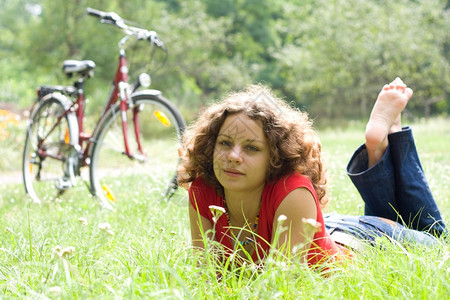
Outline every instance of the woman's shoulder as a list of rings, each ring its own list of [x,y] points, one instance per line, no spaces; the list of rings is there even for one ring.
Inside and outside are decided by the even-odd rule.
[[[275,190],[279,190],[288,193],[297,188],[306,188],[314,191],[313,185],[310,179],[306,176],[298,172],[293,172],[282,177],[276,180],[275,180],[268,184],[269,189]]]
[[[267,219],[268,224],[273,224],[275,214],[277,210],[280,205],[286,198],[290,193],[296,189],[302,188],[306,188],[313,196],[317,205],[318,201],[317,195],[309,178],[302,174],[298,172],[293,172],[273,181],[266,184],[263,194],[263,200],[262,204],[264,208],[265,216]]]
[[[290,193],[294,190],[300,188],[305,188],[312,193],[315,199],[317,199],[317,195],[311,182],[309,178],[302,174],[298,172],[293,172],[271,182],[266,184],[263,195],[263,198],[266,198],[275,211],[278,206],[286,197]]]
[[[190,186],[190,190],[192,188],[196,189],[201,188],[208,188],[208,186],[205,181],[203,177],[201,176],[200,176],[196,178],[192,182]]]
[[[215,197],[217,193],[215,187],[211,186],[212,185],[207,184],[204,178],[200,176],[195,179],[190,185],[188,191],[191,196],[202,197],[202,198],[207,197]]]

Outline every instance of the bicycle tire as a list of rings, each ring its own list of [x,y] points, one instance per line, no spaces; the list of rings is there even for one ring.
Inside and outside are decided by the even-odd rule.
[[[138,108],[140,137],[144,151],[145,159],[139,159],[131,158],[124,154],[124,145],[121,121],[121,112],[118,105],[107,113],[100,126],[98,132],[94,134],[90,168],[91,192],[98,198],[105,207],[111,208],[115,207],[118,201],[130,200],[137,201],[156,195],[156,197],[165,197],[165,194],[175,175],[178,162],[178,145],[186,125],[183,118],[174,105],[160,94],[143,91],[133,94],[132,99],[134,107]],[[132,120],[133,109],[127,109],[128,142],[132,154],[138,153]]]
[[[67,181],[68,172],[67,165],[69,155],[73,153],[73,145],[78,142],[77,135],[77,120],[73,113],[65,114],[69,104],[65,97],[56,95],[49,95],[44,97],[40,104],[33,112],[28,124],[23,154],[22,172],[25,191],[30,197],[33,202],[40,203],[43,201],[53,200],[61,194],[63,190],[61,189],[62,183]]]

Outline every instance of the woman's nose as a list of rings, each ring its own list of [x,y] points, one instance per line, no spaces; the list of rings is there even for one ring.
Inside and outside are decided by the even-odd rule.
[[[242,152],[239,146],[236,145],[229,151],[228,156],[228,160],[231,161],[239,163],[242,161],[241,151]]]

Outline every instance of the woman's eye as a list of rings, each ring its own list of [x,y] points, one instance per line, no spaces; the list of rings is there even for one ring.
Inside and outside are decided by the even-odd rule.
[[[251,145],[248,145],[246,148],[251,151],[259,151],[259,148],[255,146]]]
[[[226,140],[221,140],[223,141],[219,141],[218,145],[219,143],[219,145],[228,147],[232,145],[232,144],[231,142]]]

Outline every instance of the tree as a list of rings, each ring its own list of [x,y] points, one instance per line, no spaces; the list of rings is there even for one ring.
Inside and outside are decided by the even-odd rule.
[[[443,12],[442,5],[443,1],[355,1],[332,0],[328,1],[313,1],[314,5],[303,5],[292,8],[292,3],[285,5],[285,14],[290,14],[287,18],[280,20],[279,28],[288,27],[288,32],[285,37],[286,43],[274,54],[280,63],[279,72],[285,74],[287,92],[316,115],[324,115],[328,117],[363,117],[368,115],[367,111],[382,84],[400,76],[417,91],[415,99],[408,108],[415,112],[424,109],[426,100],[447,93],[449,79],[448,74],[449,64],[442,52],[444,42],[448,33],[448,19]],[[301,18],[292,15],[299,14]]]
[[[414,99],[408,107],[412,114],[429,115],[450,112],[448,95],[449,83],[449,12],[446,0],[401,0],[397,1],[319,0],[195,0],[189,1],[95,0],[54,1],[48,0],[0,0],[1,7],[0,14],[0,62],[3,68],[0,77],[0,101],[18,102],[22,105],[28,104],[39,84],[69,84],[60,70],[63,59],[92,59],[97,63],[96,76],[85,85],[92,100],[88,108],[100,109],[116,66],[117,56],[117,43],[122,33],[117,28],[101,24],[84,12],[88,6],[106,11],[114,11],[142,27],[157,31],[169,50],[167,62],[162,68],[149,60],[149,45],[145,43],[130,44],[127,52],[131,71],[149,71],[153,80],[153,88],[161,90],[184,109],[192,111],[210,100],[219,98],[233,89],[239,89],[254,81],[261,81],[275,89],[277,94],[308,110],[314,117],[341,118],[357,118],[366,117],[381,85],[397,76],[402,77],[415,91]],[[131,73],[132,80],[138,74]]]

